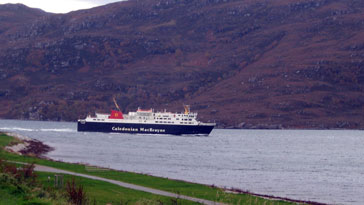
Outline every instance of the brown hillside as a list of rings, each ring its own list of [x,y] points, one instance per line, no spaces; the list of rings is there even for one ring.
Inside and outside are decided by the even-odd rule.
[[[139,106],[146,108],[153,107],[159,109],[166,108],[172,111],[180,110],[183,103],[191,104],[192,110],[197,111],[203,121],[216,121],[222,127],[273,128],[364,128],[364,2],[352,0],[321,0],[317,1],[297,0],[258,1],[238,0],[223,1],[209,0],[146,0],[142,1],[132,0],[96,8],[63,14],[38,13],[30,23],[28,13],[16,17],[9,15],[9,19],[19,22],[13,26],[0,27],[4,32],[0,34],[0,96],[0,117],[48,120],[73,120],[95,110],[106,111],[113,107],[111,98],[114,94],[124,111],[134,110]],[[9,14],[9,9],[0,5],[0,17]]]
[[[2,33],[6,31],[7,29],[11,28],[15,28],[21,24],[28,23],[38,18],[48,15],[49,14],[39,9],[33,9],[25,6],[21,4],[0,4],[0,32]]]

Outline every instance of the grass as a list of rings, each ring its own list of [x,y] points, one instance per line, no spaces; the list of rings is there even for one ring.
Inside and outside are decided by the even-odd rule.
[[[149,175],[127,172],[111,170],[100,170],[90,169],[88,166],[80,164],[73,164],[42,159],[26,156],[22,156],[7,152],[1,149],[15,139],[4,134],[0,134],[0,157],[8,160],[22,162],[26,162],[30,163],[34,162],[38,164],[80,173],[102,177],[139,185],[188,196],[220,202],[234,204],[257,204],[272,205],[297,204],[279,200],[270,200],[248,194],[239,194],[227,193],[220,188],[199,184],[151,176]],[[83,179],[80,181],[85,182],[85,186],[87,190],[91,190],[92,197],[103,199],[103,196],[109,196],[109,192],[116,196],[132,196],[126,199],[134,203],[141,196],[132,194],[138,192],[133,190],[127,190],[122,188],[116,189],[116,185],[107,185],[114,188],[107,189],[107,193],[100,191],[92,191],[94,188],[106,186],[103,182],[98,182],[94,180],[90,184],[88,179]],[[154,199],[152,196],[148,196],[147,199],[151,198]],[[102,202],[106,203],[106,199]],[[120,190],[118,191],[112,191],[114,190]]]
[[[125,188],[106,182],[80,177],[68,175],[64,175],[64,181],[72,181],[73,178],[78,185],[82,185],[86,191],[89,202],[99,204],[174,204],[174,202],[181,204],[199,204],[190,201],[179,199],[174,199],[169,197],[165,197],[144,192],[140,191],[133,190]],[[48,176],[52,176],[55,174],[53,173],[37,172],[38,176],[38,180],[48,189],[53,189],[54,185],[54,180],[48,181]],[[66,183],[63,185],[66,186]]]
[[[48,177],[54,175],[54,173],[36,172],[37,176],[37,180],[35,185],[31,185],[24,180],[20,180],[9,174],[3,173],[0,174],[0,204],[68,204],[66,190],[65,192],[66,182],[62,188],[54,188],[54,180],[48,180]],[[176,199],[128,189],[102,181],[95,180],[67,175],[63,175],[65,182],[76,181],[77,186],[82,185],[87,197],[87,204],[189,204],[199,204],[189,201],[180,199]]]
[[[67,204],[67,200],[59,194],[53,195],[58,197],[50,197],[50,193],[43,189],[43,187],[35,181],[36,177],[32,171],[32,175],[26,175],[22,170],[21,166],[14,166],[14,164],[9,163],[2,161],[0,163],[0,204]]]

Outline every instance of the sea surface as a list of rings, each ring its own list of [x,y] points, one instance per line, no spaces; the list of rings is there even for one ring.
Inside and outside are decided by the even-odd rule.
[[[232,130],[214,129],[210,136],[139,135],[131,134],[82,133],[76,131],[76,123],[9,120],[0,120],[0,130],[20,134],[41,141],[56,149],[45,156],[53,159],[68,162],[78,162],[121,170],[143,173],[159,176],[224,187],[232,187],[255,193],[286,197],[299,200],[307,200],[332,204],[364,204],[364,130]]]

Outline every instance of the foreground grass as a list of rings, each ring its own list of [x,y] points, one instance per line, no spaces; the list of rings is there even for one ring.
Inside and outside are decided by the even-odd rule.
[[[0,134],[0,158],[13,161],[32,163],[43,165],[75,172],[107,178],[148,187],[175,193],[208,200],[233,204],[254,204],[275,205],[294,204],[287,201],[269,200],[247,194],[235,194],[227,193],[223,190],[219,188],[176,180],[172,180],[143,174],[136,174],[136,173],[99,169],[79,164],[71,164],[62,162],[58,162],[49,160],[26,156],[22,156],[7,152],[3,150],[3,147],[12,142],[15,139],[4,134]],[[118,186],[107,183],[86,179],[83,178],[81,181],[92,196],[103,201],[102,203],[110,203],[106,200],[115,195],[115,202],[117,202],[119,197],[123,196],[125,200],[136,204],[138,197],[151,198],[157,201],[161,199],[156,199],[151,196],[145,196],[145,197],[135,194],[137,191],[120,188],[115,188],[120,186]],[[109,191],[103,192],[99,190],[96,191],[97,187],[102,187]],[[166,199],[167,203],[172,202],[171,199]],[[183,201],[183,205],[191,202]],[[111,188],[105,188],[106,184]],[[40,173],[41,178],[45,176]]]
[[[16,177],[12,174],[0,172],[0,204],[58,204],[62,205],[69,204],[68,199],[67,190],[66,192],[67,182],[61,187],[55,189],[53,178],[54,173],[36,172],[36,180],[33,184],[29,182],[32,180]],[[94,204],[159,204],[199,204],[190,201],[161,196],[125,188],[112,184],[106,182],[68,175],[63,175],[65,183],[66,182],[76,181],[77,187],[82,186],[87,198],[79,205]],[[23,166],[18,164],[20,167]],[[52,179],[51,181],[48,177]]]
[[[97,204],[199,204],[197,203],[180,199],[176,199],[152,194],[140,191],[133,190],[121,187],[117,185],[111,184],[107,182],[80,177],[68,175],[64,175],[64,181],[72,181],[74,178],[78,185],[82,185],[87,195],[89,202],[92,204],[96,203]],[[54,186],[54,181],[48,181],[48,176],[53,176],[55,173],[37,172],[38,176],[38,180],[48,189],[52,189]]]
[[[61,190],[46,190],[40,183],[36,181],[37,178],[33,171],[28,171],[33,169],[27,169],[31,166],[26,166],[22,169],[23,165],[8,163],[4,161],[0,161],[0,204],[8,205],[9,204],[47,204],[68,204],[67,199]]]

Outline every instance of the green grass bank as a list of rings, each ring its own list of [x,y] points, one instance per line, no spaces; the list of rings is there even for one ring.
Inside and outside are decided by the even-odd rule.
[[[101,177],[120,181],[179,194],[212,201],[230,204],[249,204],[278,205],[304,203],[305,202],[291,202],[274,199],[268,199],[250,194],[240,193],[230,193],[220,188],[216,187],[176,180],[151,176],[149,175],[106,169],[80,164],[73,164],[39,158],[32,156],[25,156],[12,153],[5,150],[4,147],[12,143],[19,143],[19,140],[0,132],[0,159],[9,161],[33,163],[79,173]],[[68,181],[72,178],[75,178],[77,183],[83,186],[88,196],[90,202],[97,204],[197,204],[186,200],[175,199],[124,188],[105,182],[78,177],[65,175],[63,180]],[[55,174],[47,173],[37,172],[37,179],[42,188],[52,190],[53,188],[53,181],[48,181],[48,176],[52,176]],[[11,192],[7,192],[0,188],[0,194],[6,198],[15,199],[20,197],[11,198]],[[43,203],[48,204],[55,204],[54,201],[47,201],[48,199]],[[4,197],[1,197],[0,204],[10,204],[2,201]],[[68,200],[56,200],[61,204]],[[12,204],[22,204],[16,202]]]

